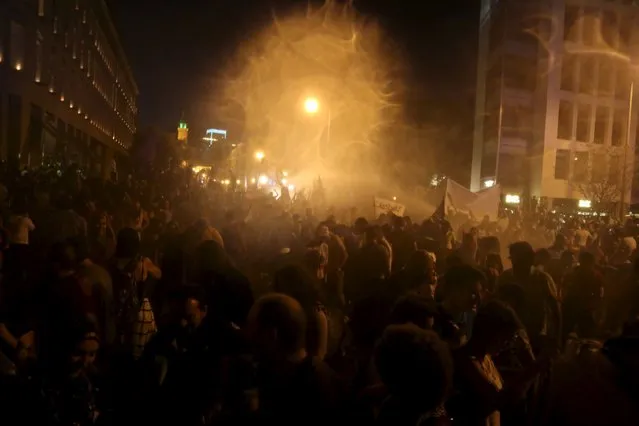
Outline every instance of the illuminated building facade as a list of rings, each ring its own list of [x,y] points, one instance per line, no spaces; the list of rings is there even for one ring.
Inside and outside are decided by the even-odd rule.
[[[203,139],[208,145],[210,147],[217,142],[226,142],[227,138],[227,131],[219,129],[212,128],[206,129],[206,133]]]
[[[179,123],[178,125],[177,132],[177,140],[180,142],[186,143],[188,140],[188,133],[189,131],[187,122],[182,119]]]
[[[117,157],[125,155],[132,143],[136,127],[138,89],[104,0],[10,0],[0,2],[0,136],[1,158],[16,167],[35,167],[51,162],[76,163],[93,175],[108,176],[116,163]]]
[[[528,196],[545,197],[550,201],[571,202],[584,198],[584,185],[603,181],[619,185],[618,201],[625,187],[625,200],[629,199],[632,177],[627,176],[634,166],[634,149],[637,124],[637,96],[631,97],[630,91],[632,78],[628,61],[620,58],[625,55],[638,56],[634,49],[639,11],[632,1],[563,0],[549,1],[482,0],[480,23],[477,90],[471,188],[475,191],[499,183],[506,193]]]

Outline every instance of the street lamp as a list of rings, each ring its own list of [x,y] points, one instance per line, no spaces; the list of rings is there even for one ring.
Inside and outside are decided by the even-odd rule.
[[[315,115],[319,110],[320,105],[318,99],[314,97],[307,97],[304,102],[304,109],[307,114],[311,115]],[[331,136],[331,109],[327,107],[327,113],[326,120],[327,118],[326,131],[326,144],[329,145]]]
[[[318,112],[319,108],[319,102],[316,97],[315,99],[314,97],[310,97],[305,100],[304,104],[304,108],[306,112],[310,114],[314,114]]]
[[[255,155],[256,160],[261,161],[263,161],[265,157],[265,153],[262,151],[257,151],[256,150]]]
[[[633,78],[630,83],[628,103],[628,113],[624,148],[623,159],[624,163],[622,169],[620,199],[618,215],[621,221],[625,218],[625,209],[627,198],[627,177],[626,175],[628,171],[628,151],[632,139],[631,130],[631,125],[633,114],[633,106],[635,83]],[[635,145],[636,147],[636,140]]]

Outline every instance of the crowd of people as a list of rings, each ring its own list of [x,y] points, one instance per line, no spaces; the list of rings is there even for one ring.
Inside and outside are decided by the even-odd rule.
[[[567,221],[555,224],[550,247],[528,244],[512,229],[497,233],[487,222],[468,227],[457,240],[446,219],[433,217],[420,224],[392,215],[340,224],[327,208],[236,193],[201,185],[185,168],[155,173],[152,178],[129,178],[119,182],[83,178],[74,168],[63,172],[2,173],[0,191],[1,280],[0,285],[0,422],[4,425],[108,425],[161,423],[175,425],[273,424],[484,425],[638,425],[636,382],[639,376],[639,263],[635,261],[637,232],[632,222],[621,228],[598,222]]]

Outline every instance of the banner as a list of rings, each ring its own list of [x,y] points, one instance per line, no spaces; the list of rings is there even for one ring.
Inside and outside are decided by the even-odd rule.
[[[477,198],[477,195],[451,179],[448,179],[446,183],[446,189],[444,203],[444,208],[447,215],[460,213],[468,215],[469,214],[467,206]]]
[[[374,197],[374,210],[376,219],[383,214],[393,213],[395,215],[400,217],[404,216],[405,210],[405,205],[392,201],[385,199]]]
[[[467,209],[472,213],[476,220],[482,221],[485,216],[488,216],[490,221],[498,221],[498,213],[501,196],[501,190],[499,186],[495,186],[477,193],[477,198],[467,205]]]
[[[443,211],[449,216],[460,214],[471,216],[480,221],[488,215],[491,221],[496,221],[498,217],[498,211],[501,194],[501,190],[499,185],[474,193],[451,179],[448,179],[445,186],[445,194],[443,200]]]

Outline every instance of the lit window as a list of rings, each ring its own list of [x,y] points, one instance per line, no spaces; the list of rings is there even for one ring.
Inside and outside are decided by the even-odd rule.
[[[12,21],[10,31],[10,54],[11,64],[14,69],[19,71],[23,69],[24,60],[25,42],[24,27],[16,22]]]
[[[54,93],[55,91],[55,77],[52,75],[51,75],[49,83],[49,91],[50,93]]]
[[[591,200],[588,200],[582,199],[578,201],[578,206],[579,208],[590,209],[592,205]]]
[[[80,48],[80,69],[84,69],[85,66],[84,43],[82,40],[82,44]]]
[[[44,17],[45,7],[45,0],[38,0],[38,16],[42,17],[43,15]]]
[[[78,48],[77,41],[77,31],[74,27],[73,34],[73,41],[72,58],[75,59],[77,58],[77,46]]]
[[[86,24],[87,21],[86,16],[86,11],[83,11],[82,18],[82,23],[85,24]]]
[[[36,63],[34,79],[38,84],[41,80],[42,74],[43,56],[43,52],[42,41],[38,39],[36,42],[36,50],[35,54],[36,58]]]
[[[79,10],[80,8],[80,0],[76,0],[75,5],[75,10]]]
[[[505,203],[508,204],[520,204],[520,196],[515,194],[507,194],[505,197]]]

